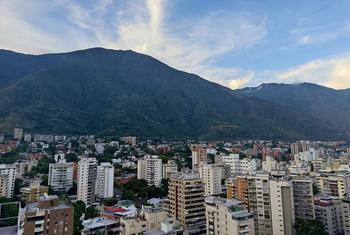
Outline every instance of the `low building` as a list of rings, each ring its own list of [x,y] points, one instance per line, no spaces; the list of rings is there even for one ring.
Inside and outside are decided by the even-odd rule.
[[[92,219],[83,221],[83,223],[82,223],[84,227],[82,231],[81,232],[82,235],[115,235],[120,234],[120,222],[118,221],[100,217],[97,217]]]
[[[21,200],[27,202],[31,202],[36,201],[40,198],[39,197],[46,195],[44,194],[48,194],[48,187],[46,186],[41,186],[41,185],[37,183],[33,183],[28,187],[24,187],[20,189],[21,195]]]

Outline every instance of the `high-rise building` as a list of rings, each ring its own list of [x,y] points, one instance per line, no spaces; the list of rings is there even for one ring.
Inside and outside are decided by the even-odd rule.
[[[53,163],[49,164],[49,168],[48,185],[52,187],[53,191],[58,192],[67,192],[73,185],[73,163],[68,163],[64,160],[62,161],[57,163]]]
[[[192,147],[191,145],[192,155],[192,167],[193,169],[197,169],[198,165],[203,162],[203,163],[207,163],[208,159],[207,156],[207,152],[205,148],[199,145],[193,145]]]
[[[14,189],[16,173],[16,165],[2,164],[0,166],[0,196],[10,198],[12,197],[14,193]]]
[[[78,200],[85,201],[83,202],[87,205],[91,205],[94,201],[95,203],[95,188],[97,173],[97,162],[95,158],[83,158],[79,161],[78,166],[77,192]]]
[[[350,235],[350,197],[348,196],[346,197],[344,197],[341,201],[342,211],[342,215],[343,225],[344,235]]]
[[[169,177],[173,174],[175,174],[179,171],[178,170],[177,164],[175,160],[168,160],[167,164],[163,164],[163,170],[162,174],[163,178],[171,178]]]
[[[176,218],[183,226],[185,230],[188,230],[189,234],[206,234],[206,223],[204,201],[204,187],[203,183],[201,179],[197,174],[189,173],[180,173],[176,175],[172,175],[169,181],[168,199],[169,201],[169,214]]]
[[[315,219],[314,194],[313,196],[313,183],[312,179],[306,178],[293,178],[291,181],[293,188],[293,194],[295,219],[311,220]]]
[[[258,162],[257,159],[249,158],[245,158],[240,160],[240,173],[243,175],[248,175],[255,174],[257,170],[258,166]]]
[[[227,192],[227,198],[230,199],[234,199],[240,201],[244,204],[246,208],[249,208],[248,199],[248,181],[246,177],[247,176],[236,176],[235,178],[231,178],[226,180]]]
[[[162,160],[158,158],[157,154],[152,156],[148,155],[138,160],[137,172],[138,174],[137,175],[138,179],[145,179],[148,183],[150,185],[160,186],[161,185],[162,175]]]
[[[222,165],[217,164],[213,164],[201,163],[198,169],[200,177],[202,180],[204,184],[205,191],[204,195],[206,196],[213,195],[218,195],[222,193],[222,188],[221,184],[223,173],[223,169]]]
[[[230,177],[234,177],[241,174],[241,168],[239,154],[231,154],[227,156],[226,155],[220,156],[222,164],[227,165],[230,167],[231,173]]]
[[[327,174],[329,175],[324,174],[316,176],[316,180],[318,189],[320,193],[320,194],[333,196],[338,197],[341,199],[348,193],[350,192],[350,177],[349,173],[339,173],[335,174]]]
[[[23,129],[21,128],[14,128],[14,139],[19,140],[21,140],[23,137]]]
[[[258,173],[257,175],[247,176],[248,184],[248,197],[249,211],[254,215],[255,231],[255,235],[272,235],[272,231],[271,208],[270,193],[269,178],[269,174]]]
[[[114,183],[114,168],[112,164],[108,162],[104,162],[106,163],[101,163],[97,168],[96,192],[97,197],[102,198],[109,198],[113,197]]]
[[[343,228],[342,206],[341,201],[338,197],[330,196],[317,196],[314,198],[315,210],[315,218],[319,221],[325,225],[325,228],[328,233],[328,234],[333,235],[342,234],[344,229]]]
[[[36,234],[49,235],[53,234],[66,235],[73,235],[73,222],[74,212],[72,207],[65,204],[60,203],[57,196],[48,196],[46,195],[39,198],[38,202],[32,202],[27,204],[25,208],[19,211],[18,222],[18,235],[25,235]]]
[[[242,204],[238,201],[229,199],[214,197],[210,196],[205,198],[206,220],[207,234],[218,235],[244,234],[249,235],[255,235],[254,224],[253,215],[246,210]]]
[[[293,235],[293,226],[295,221],[294,214],[293,196],[292,189],[292,185],[290,181],[281,179],[271,179],[269,183],[270,189],[271,214],[272,222],[272,235]]]

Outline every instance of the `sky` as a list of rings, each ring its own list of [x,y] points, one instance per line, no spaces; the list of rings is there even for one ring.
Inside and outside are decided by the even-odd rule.
[[[0,48],[24,53],[37,54],[71,51],[93,47],[101,47],[126,50],[131,50],[150,55],[175,68],[199,75],[206,79],[234,89],[271,82],[286,83],[312,82],[337,89],[350,88],[350,0],[297,0],[293,1],[281,0],[262,1],[238,0],[30,0],[0,0]]]

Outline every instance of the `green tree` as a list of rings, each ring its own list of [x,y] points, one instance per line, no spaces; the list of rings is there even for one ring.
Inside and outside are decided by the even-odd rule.
[[[74,235],[80,235],[83,228],[83,226],[80,220],[81,217],[84,212],[85,214],[86,208],[86,206],[84,202],[82,201],[77,201],[74,205],[74,231],[73,229]]]
[[[9,202],[16,202],[11,199],[0,197],[0,218],[2,218],[0,221],[0,227],[8,226],[12,226],[17,224],[17,218],[11,218],[13,217],[17,217],[18,215],[18,204],[16,203],[11,203]],[[10,204],[2,204],[4,203],[10,203]],[[4,219],[7,218],[9,219]]]
[[[324,224],[316,220],[310,220],[296,219],[294,226],[297,235],[327,235],[328,233],[326,232]]]
[[[86,209],[85,219],[89,219],[94,218],[99,216],[99,212],[98,211],[95,207],[91,206],[87,208]]]

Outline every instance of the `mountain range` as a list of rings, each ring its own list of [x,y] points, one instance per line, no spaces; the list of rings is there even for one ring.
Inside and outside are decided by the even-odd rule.
[[[283,139],[350,140],[350,90],[336,90],[310,83],[294,84],[263,84],[259,87],[233,90],[206,80],[196,75],[177,70],[149,56],[131,51],[123,51],[98,48],[83,50],[65,53],[37,55],[28,55],[0,49],[0,132],[11,133],[13,127],[23,127],[27,132],[38,133],[116,135],[132,135],[155,138],[236,139],[240,138]]]

